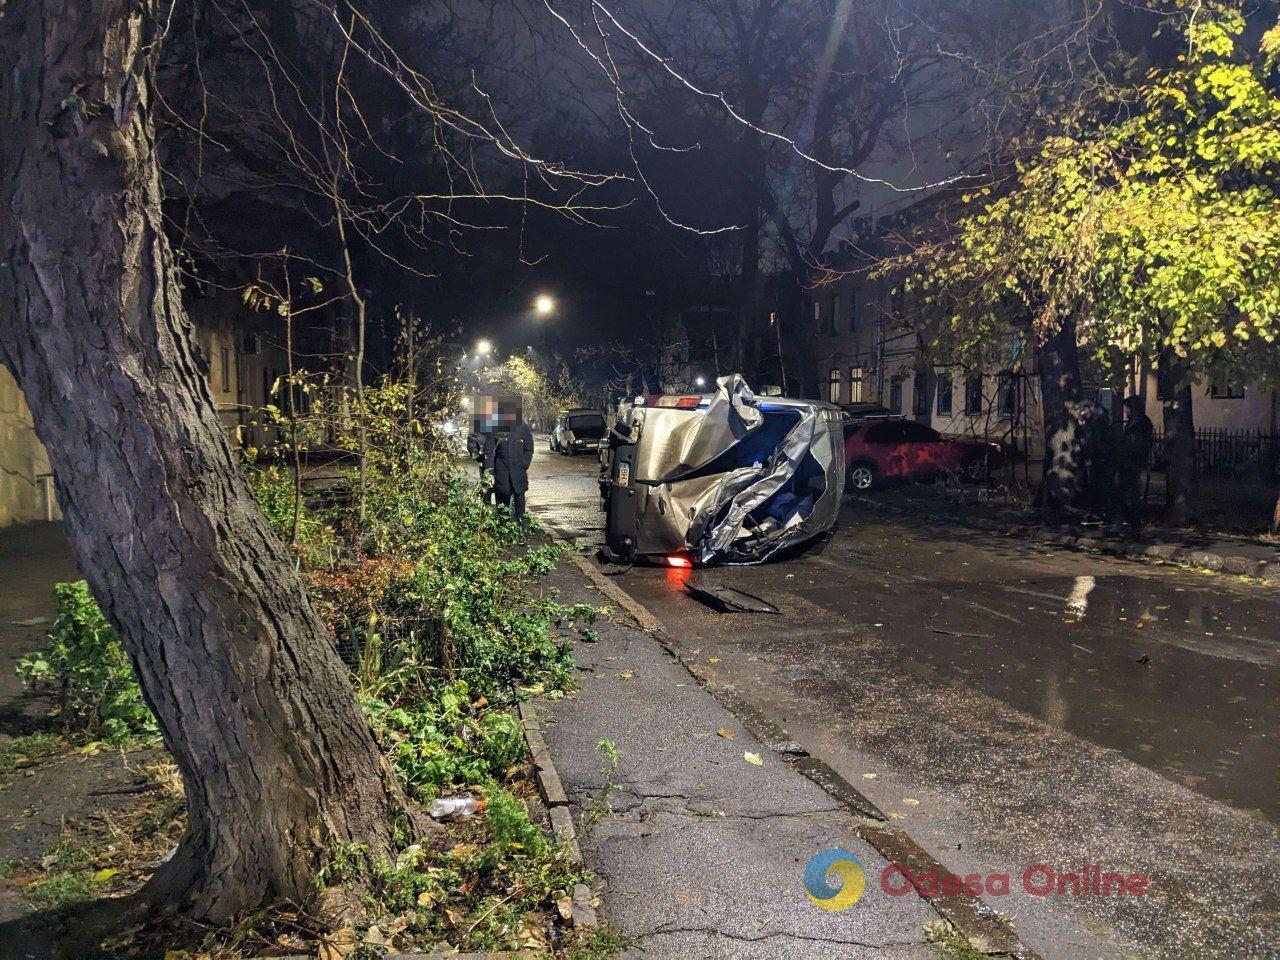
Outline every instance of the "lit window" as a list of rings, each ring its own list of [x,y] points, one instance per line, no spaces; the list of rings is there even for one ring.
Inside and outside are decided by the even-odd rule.
[[[860,403],[864,402],[864,375],[862,367],[850,367],[850,394],[849,401],[852,403]]]
[[[829,375],[829,401],[832,403],[840,403],[841,379],[840,370],[837,368],[831,368]]]

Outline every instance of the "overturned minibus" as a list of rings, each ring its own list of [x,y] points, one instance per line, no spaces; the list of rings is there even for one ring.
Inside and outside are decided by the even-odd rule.
[[[606,553],[609,560],[665,562],[674,566],[760,563],[808,542],[834,527],[844,486],[842,414],[836,406],[822,402],[755,395],[738,374],[719,379],[714,394],[637,397],[628,423],[615,427],[606,500]]]

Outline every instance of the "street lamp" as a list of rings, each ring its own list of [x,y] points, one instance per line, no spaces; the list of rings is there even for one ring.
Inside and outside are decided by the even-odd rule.
[[[492,352],[492,343],[487,339],[482,339],[477,342],[475,349],[477,355],[486,356]]]
[[[556,304],[554,298],[546,294],[541,294],[536,297],[533,305],[535,313],[540,316],[548,316],[555,310]]]
[[[706,381],[705,377],[701,376],[697,376],[694,381],[695,386],[701,388],[706,385]]]

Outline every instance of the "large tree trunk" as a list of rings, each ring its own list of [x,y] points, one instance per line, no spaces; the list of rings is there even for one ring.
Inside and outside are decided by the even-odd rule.
[[[405,806],[362,715],[345,669],[279,543],[253,502],[219,424],[181,300],[161,221],[161,192],[151,116],[151,82],[160,31],[154,0],[26,0],[4,6],[0,27],[0,354],[22,387],[53,465],[71,543],[91,588],[115,623],[186,785],[190,827],[177,854],[156,878],[157,893],[180,898],[194,915],[219,921],[280,895],[302,901],[315,892],[317,869],[341,845],[363,844],[374,858],[389,853],[393,823]]]
[[[1185,362],[1170,351],[1165,351],[1161,357],[1158,374],[1162,386],[1161,395],[1170,398],[1164,401],[1163,412],[1164,450],[1167,463],[1166,472],[1166,518],[1175,524],[1189,524],[1195,520],[1198,497],[1198,476],[1195,460],[1195,451],[1192,386],[1190,374]]]
[[[1081,399],[1081,388],[1076,325],[1074,320],[1068,319],[1040,346],[1040,373],[1045,451],[1043,483],[1043,502],[1046,515],[1049,519],[1059,519],[1063,511],[1078,504],[1082,490],[1083,456],[1077,410]]]

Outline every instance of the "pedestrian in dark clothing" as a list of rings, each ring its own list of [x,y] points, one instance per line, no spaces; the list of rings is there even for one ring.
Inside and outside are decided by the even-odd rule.
[[[469,457],[478,464],[478,478],[482,501],[486,503],[493,503],[492,489],[487,472],[486,447],[488,439],[487,435],[473,432],[467,436],[467,452]]]
[[[1112,510],[1116,495],[1116,438],[1108,411],[1100,405],[1088,404],[1082,413],[1082,451],[1084,459],[1089,510],[1098,517],[1105,519]]]
[[[1136,535],[1142,530],[1142,504],[1141,481],[1142,474],[1148,467],[1154,435],[1154,425],[1144,410],[1144,399],[1139,396],[1130,396],[1124,400],[1125,418],[1123,428],[1119,438],[1118,469],[1121,518],[1131,534]]]
[[[517,420],[508,432],[490,434],[485,445],[485,466],[492,476],[494,490],[499,507],[509,509],[513,519],[520,520],[525,512],[525,495],[528,488],[528,470],[534,454],[534,442],[531,428],[517,415]]]

